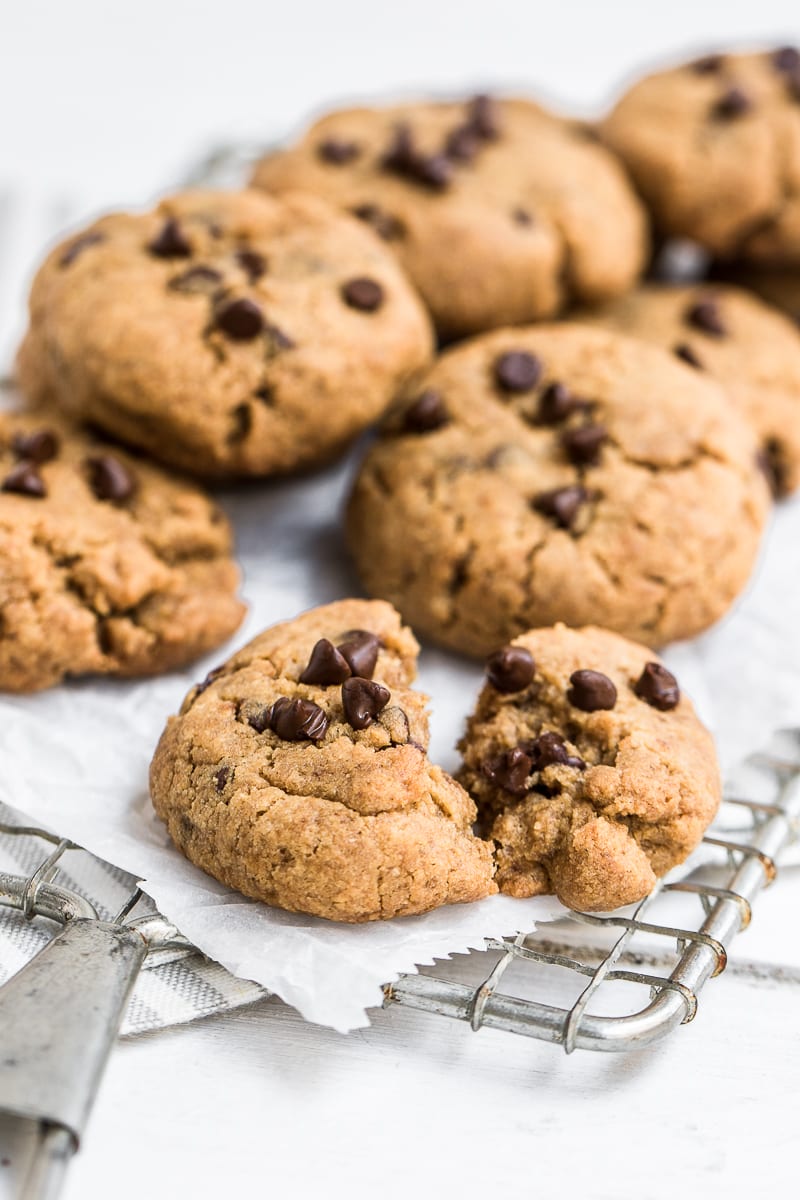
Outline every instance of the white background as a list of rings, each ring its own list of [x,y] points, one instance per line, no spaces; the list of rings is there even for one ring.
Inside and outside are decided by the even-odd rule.
[[[565,1057],[552,1048],[393,1011],[379,1016],[373,1029],[342,1039],[268,1003],[254,1012],[121,1045],[112,1063],[85,1146],[71,1173],[68,1200],[273,1193],[283,1196],[430,1196],[439,1190],[455,1197],[553,1195],[605,1198],[764,1194],[771,1185],[787,1195],[796,1127],[797,983],[767,984],[726,977],[711,986],[696,1022],[659,1048],[624,1058]],[[586,112],[602,105],[642,62],[727,42],[800,40],[797,2],[538,3],[501,0],[292,3],[205,3],[0,0],[0,187],[77,197],[88,208],[144,201],[215,141],[270,139],[331,99],[384,92],[517,84]],[[0,1194],[10,1194],[18,1161],[0,1167]]]

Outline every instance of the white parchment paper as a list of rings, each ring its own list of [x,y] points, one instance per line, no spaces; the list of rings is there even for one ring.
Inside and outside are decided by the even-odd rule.
[[[255,485],[221,496],[236,528],[250,615],[232,644],[188,673],[138,683],[81,682],[32,697],[0,697],[0,737],[4,749],[0,799],[142,878],[144,889],[199,948],[237,974],[258,981],[313,1020],[345,1031],[368,1023],[365,1009],[381,1002],[381,985],[418,964],[481,945],[485,937],[513,934],[564,912],[547,897],[522,902],[498,896],[472,905],[452,906],[424,916],[353,927],[287,914],[243,899],[192,867],[171,846],[148,804],[147,766],[167,715],[176,710],[190,684],[265,626],[316,604],[360,592],[344,551],[338,515],[357,453],[347,462],[320,475],[279,484]],[[729,766],[762,744],[774,729],[800,722],[800,636],[796,627],[800,595],[800,502],[789,502],[776,513],[753,584],[736,609],[719,627],[691,643],[672,647],[665,656],[716,735],[723,765]],[[421,659],[420,686],[432,697],[432,757],[448,769],[456,766],[455,744],[481,681],[480,666],[427,647]]]

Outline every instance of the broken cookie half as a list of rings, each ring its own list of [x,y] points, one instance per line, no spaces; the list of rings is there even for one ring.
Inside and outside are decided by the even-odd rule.
[[[379,601],[345,600],[313,610],[263,632],[189,693],[178,716],[170,718],[151,765],[151,797],[174,842],[194,864],[241,893],[285,909],[350,923],[424,912],[444,904],[480,899],[496,891],[491,845],[472,835],[476,807],[462,787],[429,760],[426,697],[411,689],[419,645],[391,606]]]
[[[712,739],[669,671],[646,648],[599,628],[571,629],[562,625],[527,632],[489,658],[486,682],[460,745],[465,763],[458,777],[477,802],[482,830],[494,843],[499,891],[521,898],[551,892],[571,908],[606,911],[638,901],[647,895],[659,877],[684,860],[697,845],[720,804],[720,778]]]

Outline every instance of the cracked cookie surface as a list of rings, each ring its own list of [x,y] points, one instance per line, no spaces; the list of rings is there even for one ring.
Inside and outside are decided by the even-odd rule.
[[[789,46],[761,53],[715,54],[641,79],[625,94],[600,127],[603,139],[625,162],[661,233],[691,238],[721,257],[773,261],[800,260],[800,53]]]
[[[227,520],[213,502],[195,487],[49,415],[46,421],[37,415],[0,413],[0,689],[23,692],[43,689],[69,677],[87,674],[137,676],[158,673],[186,664],[222,643],[239,625],[245,610],[236,594],[240,574],[232,558],[232,536]]]
[[[497,879],[501,892],[521,897],[553,892],[571,908],[607,911],[646,897],[658,878],[690,855],[716,813],[720,798],[720,781],[712,739],[674,679],[648,650],[602,629],[557,627],[526,632],[512,643],[517,669],[527,655],[530,670],[521,677],[508,679],[509,647],[489,661],[489,675],[460,746],[465,764],[457,776],[478,804],[481,826],[496,845]]]
[[[428,315],[389,251],[371,231],[314,197],[196,191],[167,198],[153,212],[111,214],[56,248],[40,269],[31,288],[29,330],[17,359],[21,387],[34,401],[46,400],[183,470],[210,477],[282,474],[329,461],[381,414],[399,386],[429,361],[433,345]]]
[[[696,634],[721,616],[743,587],[752,568],[769,505],[767,483],[758,465],[755,437],[717,384],[656,346],[573,323],[494,332],[443,353],[418,390],[389,413],[381,440],[367,453],[348,505],[347,524],[350,548],[368,591],[394,603],[414,628],[455,649],[478,656],[536,625],[598,623],[653,646]]]
[[[314,610],[264,631],[188,694],[179,715],[169,720],[151,765],[151,797],[174,842],[193,863],[224,883],[256,899],[289,910],[347,922],[361,922],[423,912],[444,904],[477,899],[495,892],[491,847],[471,834],[476,808],[462,787],[427,759],[428,729],[425,697],[410,686],[416,671],[417,642],[388,603],[346,599]]]
[[[258,165],[252,183],[272,192],[296,187],[320,195],[372,225],[394,251],[424,297],[440,333],[452,337],[551,316],[572,299],[589,303],[621,293],[632,285],[642,268],[647,242],[644,214],[623,171],[608,151],[591,140],[585,128],[556,116],[529,101],[481,97],[465,102],[404,104],[385,108],[360,108],[334,112],[317,121],[297,146],[270,154]]]
[[[717,284],[703,284],[691,286],[645,286],[595,311],[575,313],[573,318],[657,344],[719,382],[760,437],[764,466],[776,496],[785,496],[800,485],[800,332],[791,320],[741,289]]]

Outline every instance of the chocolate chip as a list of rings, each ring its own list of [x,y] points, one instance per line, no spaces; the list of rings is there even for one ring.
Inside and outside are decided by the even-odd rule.
[[[557,424],[566,419],[581,403],[572,394],[565,384],[558,382],[552,382],[544,391],[540,400],[537,417],[541,423],[549,425]]]
[[[318,155],[325,162],[334,165],[345,165],[357,159],[361,152],[359,144],[354,141],[341,138],[331,137],[321,142],[317,148]]]
[[[651,706],[661,711],[668,711],[674,709],[680,701],[680,691],[676,678],[662,665],[655,662],[649,662],[645,666],[640,677],[634,685],[633,690],[637,696]]]
[[[322,638],[317,641],[312,650],[308,664],[300,676],[301,683],[326,687],[342,683],[352,674],[351,669],[347,661],[333,643],[326,638]]]
[[[224,789],[230,778],[232,773],[231,768],[227,766],[223,766],[214,774],[215,787],[217,792],[222,792]]]
[[[311,701],[299,698],[291,699],[282,696],[272,704],[270,712],[269,726],[282,740],[291,741],[311,740],[318,741],[324,737],[328,727],[328,718],[320,707]]]
[[[49,461],[56,457],[59,449],[59,439],[56,434],[48,430],[41,430],[29,433],[18,432],[14,435],[12,441],[12,450],[18,458],[41,464]]]
[[[218,328],[233,340],[240,341],[252,340],[261,334],[264,328],[264,318],[260,307],[253,301],[247,298],[241,298],[226,302],[218,308],[215,314],[215,323]]]
[[[724,60],[722,55],[717,54],[710,54],[700,58],[689,64],[690,69],[697,74],[712,74],[717,72],[721,69]]]
[[[607,430],[600,424],[590,424],[564,431],[561,436],[561,443],[568,457],[573,464],[580,465],[596,465],[599,459],[601,449],[608,436]]]
[[[374,673],[380,647],[380,640],[376,635],[368,631],[355,629],[348,631],[342,635],[342,639],[337,648],[340,655],[344,658],[354,675],[366,679],[371,679]]]
[[[443,154],[425,156],[419,153],[414,146],[413,139],[410,128],[407,124],[401,124],[395,128],[393,139],[389,149],[382,159],[381,164],[384,168],[411,180],[422,184],[436,190],[445,190],[450,184],[453,174],[452,162]]]
[[[259,709],[249,715],[247,719],[248,724],[259,734],[265,732],[270,726],[272,711],[271,705]]]
[[[470,162],[478,152],[480,145],[480,136],[468,123],[457,127],[448,134],[445,141],[445,152],[448,158],[461,162]]]
[[[788,494],[788,479],[784,452],[780,442],[774,438],[768,438],[761,447],[757,455],[757,465],[764,475],[767,481],[773,498],[779,499]]]
[[[295,348],[296,344],[289,336],[278,327],[271,324],[265,325],[265,333],[269,343],[269,348],[272,353],[276,353],[282,350]]]
[[[390,241],[401,238],[405,231],[403,224],[395,217],[374,204],[364,204],[355,207],[351,211],[357,218],[370,226],[383,240]]]
[[[265,405],[271,408],[275,403],[275,397],[273,388],[269,384],[264,384],[255,389],[254,396]]]
[[[716,100],[712,108],[712,116],[717,119],[726,120],[736,119],[748,113],[753,107],[753,103],[748,94],[741,88],[737,86],[732,86]]]
[[[341,294],[346,304],[355,310],[371,313],[377,311],[382,305],[384,298],[384,292],[382,286],[376,281],[366,277],[359,277],[346,282],[341,288]]]
[[[131,471],[117,458],[110,454],[86,458],[90,487],[96,498],[105,501],[121,502],[130,498],[136,490],[136,480]]]
[[[554,520],[559,527],[565,529],[572,528],[582,505],[589,499],[589,493],[582,485],[569,485],[564,487],[540,493],[532,499],[532,507],[538,512]]]
[[[521,207],[517,207],[512,212],[512,219],[519,225],[525,227],[529,227],[533,225],[533,217],[527,209]]]
[[[499,387],[508,392],[523,393],[532,390],[539,381],[542,371],[542,362],[533,355],[524,351],[509,351],[498,356],[493,365],[494,378]]]
[[[524,795],[528,790],[527,781],[533,770],[532,760],[521,747],[516,747],[485,761],[480,769],[485,778],[505,791],[513,795]]]
[[[416,160],[414,176],[418,181],[435,190],[445,190],[452,180],[453,174],[452,164],[444,153],[420,157]]]
[[[254,283],[267,272],[267,261],[263,255],[246,247],[237,250],[236,255],[237,262],[247,276],[250,283]]]
[[[194,694],[195,698],[204,692],[217,678],[223,674],[225,667],[221,665],[209,671],[204,679],[194,687]]]
[[[413,433],[426,433],[442,427],[449,422],[449,416],[441,394],[435,390],[429,389],[424,391],[405,412],[403,424],[404,429]]]
[[[500,136],[501,128],[499,109],[493,98],[486,94],[482,94],[474,97],[468,104],[467,109],[469,126],[478,136],[485,140],[495,140]]]
[[[185,235],[178,222],[175,218],[168,218],[159,233],[148,245],[149,252],[155,256],[168,259],[172,258],[187,257],[191,255],[191,245]]]
[[[486,662],[486,669],[488,681],[495,690],[505,694],[511,694],[527,689],[533,680],[535,671],[535,661],[530,652],[522,646],[507,645],[490,655]]]
[[[245,402],[235,406],[231,413],[232,427],[227,440],[232,444],[243,440],[251,433],[253,420],[253,411],[251,405]]]
[[[786,75],[786,89],[791,99],[795,101],[800,101],[800,67],[793,72]]]
[[[701,331],[711,336],[719,338],[726,336],[728,332],[722,317],[717,301],[712,297],[707,297],[699,300],[689,307],[683,316],[686,322]]]
[[[342,701],[345,717],[355,730],[362,730],[368,727],[389,702],[390,694],[389,690],[380,684],[369,679],[355,676],[346,680],[342,685]]]
[[[524,747],[531,759],[533,770],[540,771],[551,765],[565,765],[580,770],[585,769],[586,764],[582,758],[570,755],[566,748],[563,737],[554,731],[548,731],[540,735]]]
[[[793,46],[785,46],[777,49],[771,54],[771,61],[776,70],[780,72],[793,73],[800,70],[800,50]]]
[[[679,358],[692,367],[699,370],[703,370],[703,364],[694,350],[688,343],[680,343],[673,348],[674,355]]]
[[[83,252],[87,248],[105,241],[105,236],[99,232],[88,232],[74,239],[64,251],[59,260],[59,266],[64,268],[72,264]]]
[[[567,692],[567,699],[575,707],[586,712],[614,709],[617,698],[617,690],[614,684],[606,675],[593,670],[582,669],[573,672],[570,678],[571,687]]]
[[[44,498],[47,494],[46,488],[35,463],[28,461],[22,461],[12,468],[0,485],[0,490],[34,498]]]
[[[211,291],[222,282],[223,277],[220,272],[208,266],[199,264],[189,268],[184,272],[170,279],[168,285],[170,289],[181,292],[200,293]]]

